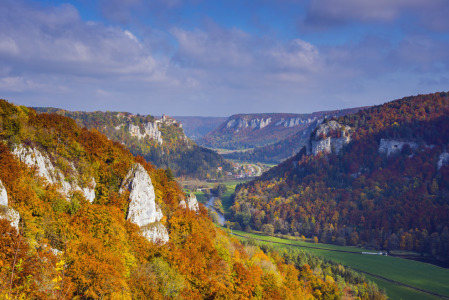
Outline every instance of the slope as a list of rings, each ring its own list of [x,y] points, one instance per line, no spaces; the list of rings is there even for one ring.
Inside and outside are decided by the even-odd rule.
[[[141,155],[156,166],[160,168],[170,168],[176,176],[182,176],[193,177],[202,179],[209,178],[216,178],[218,175],[217,168],[221,167],[226,171],[231,170],[231,165],[215,152],[199,146],[194,142],[186,137],[183,130],[182,124],[172,118],[164,116],[159,120],[151,116],[142,116],[124,112],[74,112],[52,108],[34,108],[40,112],[52,112],[72,118],[76,121],[78,125],[96,129],[110,138],[123,144],[135,155]]]
[[[325,118],[337,117],[358,111],[360,108],[331,111],[316,112],[308,114],[291,114],[283,113],[261,114],[241,114],[232,116],[215,130],[209,133],[197,142],[200,144],[210,148],[229,149],[240,149],[255,148],[255,149],[243,152],[235,152],[226,156],[231,158],[249,161],[273,163],[292,156],[298,149],[301,139],[319,123]],[[299,138],[299,143],[295,140]]]
[[[337,299],[343,292],[333,281],[321,279],[306,266],[297,269],[275,254],[265,253],[255,246],[244,246],[211,223],[203,206],[198,206],[193,196],[187,198],[176,183],[169,178],[164,170],[156,169],[140,157],[135,157],[119,143],[112,141],[94,129],[80,128],[72,119],[55,114],[41,113],[0,100],[0,196],[0,297],[7,299],[162,299],[166,298],[205,299],[219,298],[312,299],[314,294],[331,299]],[[383,296],[371,284],[371,298]],[[15,222],[18,215],[21,222]],[[12,211],[16,214],[3,214]]]
[[[321,124],[312,134],[308,144],[298,154],[250,183],[237,187],[233,208],[234,220],[243,228],[250,227],[261,230],[264,224],[271,224],[276,232],[314,236],[322,242],[355,245],[359,244],[378,249],[414,251],[447,263],[449,246],[449,173],[447,148],[449,137],[449,98],[447,92],[409,97],[371,108]]]

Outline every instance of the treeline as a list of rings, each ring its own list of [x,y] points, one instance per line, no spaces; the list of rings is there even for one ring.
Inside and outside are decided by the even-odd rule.
[[[96,129],[110,138],[123,144],[130,150],[132,154],[141,156],[159,168],[171,169],[176,176],[183,176],[204,179],[218,178],[222,176],[223,172],[218,172],[218,167],[222,167],[226,171],[232,171],[231,164],[213,151],[199,146],[185,136],[182,127],[179,123],[172,123],[166,124],[162,123],[159,127],[163,141],[162,145],[149,138],[139,138],[130,134],[129,129],[130,124],[140,127],[143,134],[143,127],[146,123],[155,121],[154,116],[146,116],[134,115],[129,113],[107,112],[72,112],[58,109],[46,108],[35,108],[39,111],[44,112],[52,112],[72,118],[82,127],[92,128]]]
[[[449,167],[440,157],[449,147],[449,98],[447,92],[428,95],[410,97],[361,111],[356,114],[341,117],[338,121],[353,128],[352,142],[338,154],[309,156],[304,149],[295,156],[248,184],[237,186],[232,209],[234,220],[243,228],[261,230],[263,224],[273,224],[275,232],[318,238],[321,242],[370,247],[391,250],[399,249],[419,252],[447,262],[449,258]],[[380,138],[418,144],[416,149],[406,145],[395,154],[389,156],[379,152]]]
[[[306,283],[307,289],[318,299],[379,299],[387,299],[385,292],[380,290],[375,283],[368,281],[364,275],[333,261],[316,255],[310,252],[299,249],[272,246],[265,244],[261,244],[255,240],[250,238],[241,242],[245,245],[257,245],[265,253],[275,253],[284,259],[286,263],[294,265],[300,272],[300,276]]]

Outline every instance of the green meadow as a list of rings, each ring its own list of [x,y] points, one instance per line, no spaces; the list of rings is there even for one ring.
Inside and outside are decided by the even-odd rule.
[[[233,230],[233,233],[261,240],[279,249],[287,249],[290,247],[301,248],[321,256],[357,270],[386,278],[386,280],[374,276],[366,275],[367,278],[377,283],[380,288],[385,289],[390,299],[401,299],[405,300],[412,299],[440,299],[442,298],[417,291],[413,289],[393,283],[387,280],[396,281],[420,289],[436,293],[449,298],[449,270],[433,265],[395,257],[375,255],[365,255],[360,253],[367,250],[358,248],[324,244],[316,244],[303,241],[288,240],[275,237],[271,237],[239,231]],[[291,245],[276,244],[278,243],[286,243]]]

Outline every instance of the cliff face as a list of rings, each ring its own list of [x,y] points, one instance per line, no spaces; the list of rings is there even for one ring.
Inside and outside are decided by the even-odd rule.
[[[129,171],[122,184],[120,191],[122,194],[127,189],[130,193],[129,198],[130,202],[129,204],[127,220],[136,224],[143,229],[142,232],[150,241],[155,241],[159,240],[165,242],[169,241],[168,232],[164,225],[160,224],[156,226],[155,223],[160,221],[163,217],[162,211],[155,201],[156,199],[153,185],[150,177],[141,164],[135,164]]]
[[[7,206],[8,204],[8,199],[7,192],[3,184],[0,179],[0,205]]]
[[[180,206],[184,208],[188,208],[190,210],[194,211],[198,211],[199,209],[199,205],[196,197],[195,194],[191,193],[187,198],[186,200],[181,200],[180,202]]]
[[[140,139],[148,137],[148,138],[156,141],[160,144],[164,143],[163,142],[162,136],[160,130],[159,132],[158,123],[154,122],[147,122],[147,123],[143,125],[143,134],[141,131],[140,127],[131,123],[130,122],[128,129],[130,134],[139,138],[137,139]]]
[[[439,159],[437,165],[438,171],[442,166],[447,165],[449,164],[449,152],[448,154],[445,150],[445,152],[441,153],[439,157]]]
[[[328,111],[316,112],[308,114],[281,113],[251,114],[239,114],[229,117],[227,121],[196,142],[201,145],[211,148],[226,149],[236,149],[255,148],[253,151],[266,147],[262,152],[273,151],[274,149],[273,145],[292,137],[299,133],[307,131],[307,139],[309,131],[312,131],[321,120],[335,118],[357,111],[361,108],[355,108],[337,111]],[[248,156],[246,152],[241,156],[241,160],[262,161],[259,158],[277,156],[271,154],[265,153],[254,159]],[[284,148],[278,147],[275,152],[282,152]],[[292,155],[289,149],[285,158]],[[301,147],[294,149],[299,150]],[[293,154],[297,152],[293,151]]]
[[[17,145],[13,152],[13,153],[19,160],[31,167],[35,167],[38,175],[46,179],[50,184],[56,184],[60,186],[60,192],[69,200],[71,192],[80,191],[90,203],[95,199],[95,189],[96,183],[94,178],[92,178],[90,183],[85,187],[81,187],[76,178],[70,181],[72,182],[67,181],[62,171],[53,164],[47,155],[43,154],[38,150],[34,148],[28,148],[22,145]],[[69,172],[76,175],[78,173],[73,163],[69,163],[68,166]]]
[[[271,123],[272,119],[273,118],[265,118],[267,119],[261,118],[257,118],[251,119],[247,117],[241,117],[243,118],[239,118],[230,120],[226,123],[226,127],[235,129],[238,133],[239,129],[242,129],[250,127],[254,129],[261,129],[265,127]]]
[[[310,118],[294,117],[293,117],[285,119],[283,118],[277,122],[276,122],[275,126],[293,127],[298,126],[304,124],[308,124],[313,122],[317,120],[317,117]]]
[[[416,149],[418,146],[418,144],[414,142],[410,141],[402,141],[391,139],[381,139],[380,141],[379,150],[378,148],[379,153],[385,154],[388,156],[400,153],[404,146],[407,145],[411,147],[409,148]]]
[[[341,125],[336,121],[332,120],[318,126],[315,132],[311,135],[309,147],[309,153],[316,155],[321,152],[326,153],[334,153],[338,154],[343,147],[345,145],[349,143],[351,139],[350,136],[352,129],[348,126]]]
[[[6,189],[0,179],[0,219],[5,219],[9,221],[12,227],[16,228],[17,231],[19,229],[18,228],[20,217],[19,213],[12,208],[8,206],[8,197]]]

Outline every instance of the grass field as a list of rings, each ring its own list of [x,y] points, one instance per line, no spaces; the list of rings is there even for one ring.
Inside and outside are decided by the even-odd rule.
[[[429,264],[389,256],[365,255],[360,253],[367,250],[353,247],[342,247],[334,245],[322,244],[316,244],[299,241],[294,241],[237,231],[233,230],[234,233],[240,234],[245,236],[263,240],[267,243],[279,248],[298,247],[315,247],[318,249],[304,248],[306,250],[316,254],[341,263],[354,269],[384,277],[390,280],[397,281],[418,288],[437,293],[444,296],[449,297],[449,269],[442,268]],[[400,286],[373,276],[366,276],[371,280],[377,283],[379,287],[385,289],[391,299],[442,299],[406,287]],[[296,246],[279,245],[272,242],[278,242],[292,244]],[[336,252],[338,251],[348,251],[346,252]]]

